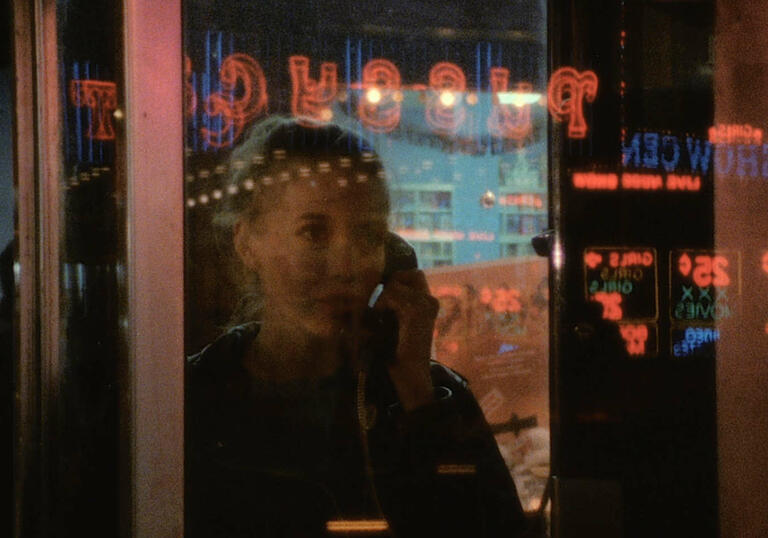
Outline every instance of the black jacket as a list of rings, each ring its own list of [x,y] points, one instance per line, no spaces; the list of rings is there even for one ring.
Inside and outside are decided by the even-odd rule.
[[[298,537],[335,536],[331,531],[340,521],[385,520],[390,533],[372,532],[370,536],[395,536],[401,538],[458,537],[522,537],[525,519],[513,483],[482,413],[463,378],[436,362],[431,366],[437,402],[408,413],[402,411],[384,366],[373,364],[362,388],[361,379],[345,369],[312,388],[287,384],[278,388],[253,383],[242,365],[242,359],[258,332],[258,324],[248,324],[230,331],[187,362],[187,448],[186,537]]]

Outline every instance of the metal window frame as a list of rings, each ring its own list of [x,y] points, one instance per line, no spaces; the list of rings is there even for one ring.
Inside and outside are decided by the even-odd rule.
[[[126,154],[128,235],[127,242],[128,318],[128,370],[130,389],[129,437],[130,441],[131,535],[138,537],[183,537],[184,383],[183,190],[182,17],[181,0],[125,0],[123,13],[126,122]]]
[[[122,379],[121,438],[125,464],[121,474],[122,504],[121,535],[141,537],[183,537],[184,383],[183,262],[183,204],[182,19],[181,0],[123,0],[124,95],[126,126],[124,151],[117,156],[126,177],[125,234],[125,305]],[[49,425],[58,376],[60,337],[59,291],[61,212],[58,187],[61,173],[56,0],[13,0],[12,5],[14,35],[13,68],[15,77],[13,122],[14,178],[17,195],[16,215],[18,280],[14,492],[16,536],[42,536],[57,523],[47,519],[49,498],[45,469],[55,458]]]

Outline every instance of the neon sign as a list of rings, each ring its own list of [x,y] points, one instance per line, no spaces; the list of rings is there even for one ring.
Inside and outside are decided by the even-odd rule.
[[[429,74],[429,83],[431,92],[425,113],[425,119],[437,134],[452,135],[456,133],[466,117],[466,111],[459,104],[460,95],[466,91],[466,78],[460,67],[452,63],[446,62],[440,62],[432,67]]]
[[[314,80],[309,76],[310,64],[310,58],[303,56],[290,56],[289,61],[289,67],[292,84],[292,92],[291,109],[294,116],[311,118],[317,121],[326,122],[332,119],[331,105],[337,93],[337,64],[332,62],[323,62],[320,67],[320,75],[319,80]],[[307,124],[310,128],[313,124]]]
[[[400,72],[392,62],[384,59],[376,59],[368,62],[363,69],[362,78],[362,86],[367,89],[364,99],[360,99],[358,106],[358,112],[360,120],[369,130],[379,133],[389,133],[397,127],[401,118],[401,109],[402,93],[400,92],[401,82]]]
[[[658,349],[658,344],[657,327],[655,323],[651,324],[642,323],[638,324],[630,323],[620,323],[618,326],[621,336],[625,343],[627,353],[631,357],[643,357],[656,356]]]
[[[710,128],[708,132],[709,136],[709,141],[713,144],[734,144],[761,145],[763,141],[763,131],[748,124],[719,124]]]
[[[346,90],[360,90],[357,113],[363,126],[373,132],[390,133],[400,124],[403,90],[426,92],[424,119],[434,133],[449,136],[456,135],[468,119],[466,107],[478,104],[477,94],[469,91],[464,70],[454,63],[440,62],[432,66],[428,75],[428,85],[420,84],[403,85],[399,69],[393,62],[383,58],[372,59],[362,67],[361,80],[342,87],[338,81],[338,64],[334,62],[321,62],[317,79],[310,77],[311,61],[307,56],[294,55],[288,58],[288,67],[291,83],[291,113],[297,117],[312,118],[312,124],[330,121],[333,115],[332,107],[335,102],[347,99]],[[203,138],[208,145],[218,148],[230,145],[240,136],[248,123],[268,112],[267,80],[258,61],[244,53],[234,53],[223,59],[219,74],[221,90],[205,98],[205,113],[221,121],[219,129],[202,127]],[[509,70],[502,67],[492,67],[488,78],[493,100],[486,124],[492,137],[521,141],[532,133],[531,104],[541,101],[529,82],[517,82],[510,91]],[[591,71],[580,72],[565,66],[554,73],[548,87],[549,109],[556,121],[567,121],[569,137],[584,138],[588,130],[583,111],[583,101],[592,102],[596,97],[598,77]],[[188,115],[194,115],[198,106],[191,61],[185,60],[185,98]]]
[[[222,85],[222,91],[210,95],[206,101],[205,106],[206,113],[211,116],[222,116],[222,128],[216,131],[203,127],[201,133],[208,144],[217,148],[229,145],[241,135],[246,125],[265,111],[267,104],[266,80],[259,64],[249,56],[244,54],[234,54],[227,57],[222,64],[219,75]],[[238,87],[242,89],[239,97],[233,97]]]
[[[667,174],[665,181],[663,174],[655,174],[632,172],[624,172],[620,174],[612,173],[586,172],[575,172],[572,176],[572,184],[576,189],[583,190],[611,191],[622,190],[631,190],[654,191],[664,190],[671,191],[685,191],[696,192],[701,189],[702,183],[699,175],[681,174]]]
[[[87,137],[94,140],[106,141],[115,139],[115,133],[112,121],[112,113],[117,109],[117,101],[116,84],[113,82],[97,80],[71,80],[69,85],[70,101],[77,107],[87,107],[92,111]]]
[[[502,206],[523,207],[528,208],[543,209],[544,203],[542,196],[538,194],[506,194],[499,197],[499,204]]]
[[[632,321],[655,320],[657,316],[657,303],[656,252],[653,248],[607,247],[589,247],[584,251],[585,297],[590,300],[599,302],[603,306],[602,319],[614,321]]]
[[[740,295],[740,258],[738,254],[720,252],[689,250],[678,250],[670,252],[670,298],[671,318],[676,321],[691,322],[712,322],[732,317],[734,311],[734,303]]]
[[[690,326],[683,328],[672,328],[670,341],[672,350],[673,357],[691,357],[695,356],[714,357],[715,353],[715,343],[720,340],[720,330],[712,327]]]
[[[521,140],[530,134],[532,129],[530,104],[519,102],[512,107],[501,105],[499,95],[507,92],[509,80],[509,69],[497,67],[490,70],[490,83],[494,98],[492,113],[488,119],[487,124],[492,135],[502,138]],[[532,85],[526,82],[516,84],[516,94],[530,94],[534,91]]]
[[[766,251],[763,255],[761,261],[761,266],[763,271],[768,275],[768,251]]]
[[[493,288],[485,286],[480,289],[479,299],[481,304],[488,306],[498,313],[504,313],[509,312],[514,313],[522,311],[521,292],[515,288],[499,287]],[[449,297],[460,298],[464,292],[462,286],[450,285],[442,285],[436,287],[431,290],[432,295],[436,297]]]
[[[548,104],[550,113],[555,121],[568,121],[568,137],[578,139],[585,138],[588,130],[584,116],[583,101],[593,102],[596,97],[598,88],[598,77],[593,71],[586,71],[580,72],[571,67],[561,67],[552,74],[548,88]]]
[[[652,132],[637,133],[633,135],[628,145],[622,146],[622,166],[629,166],[656,169],[660,166],[668,172],[678,170],[681,162],[687,162],[692,173],[707,173],[712,156],[712,144],[690,136],[686,137],[684,146],[677,136]]]

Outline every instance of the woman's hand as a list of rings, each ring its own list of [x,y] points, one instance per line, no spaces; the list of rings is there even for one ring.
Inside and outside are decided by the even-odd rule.
[[[408,411],[432,402],[434,398],[430,369],[430,362],[433,331],[440,304],[431,294],[423,271],[414,269],[405,271],[397,271],[391,276],[374,308],[378,310],[392,310],[398,319],[398,340],[395,359],[388,365],[389,373],[404,409]]]

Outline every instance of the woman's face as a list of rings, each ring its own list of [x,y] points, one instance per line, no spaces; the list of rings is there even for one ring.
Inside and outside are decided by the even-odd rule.
[[[373,189],[361,185],[343,186],[335,178],[327,180],[296,179],[287,184],[283,193],[274,203],[267,201],[268,206],[260,215],[249,221],[241,221],[235,228],[236,247],[246,266],[258,274],[265,302],[265,319],[272,323],[286,323],[319,337],[331,338],[350,325],[365,308],[370,294],[379,281],[384,267],[384,241],[387,229],[387,215],[382,202]]]

